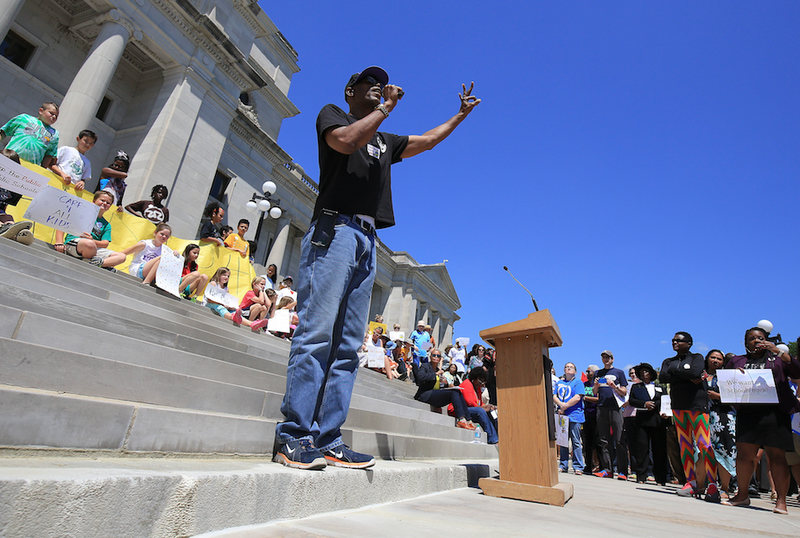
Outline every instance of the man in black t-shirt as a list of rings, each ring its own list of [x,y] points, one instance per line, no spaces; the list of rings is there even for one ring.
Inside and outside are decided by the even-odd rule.
[[[209,242],[215,242],[219,246],[224,246],[223,238],[221,236],[219,226],[224,217],[225,213],[224,209],[215,202],[208,205],[204,211],[204,217],[208,219],[202,226],[200,233],[200,241]]]
[[[320,469],[330,465],[352,468],[366,468],[375,464],[372,456],[351,451],[342,441],[340,429],[346,418],[359,361],[356,352],[362,344],[375,272],[375,229],[395,225],[391,193],[391,165],[432,148],[450,134],[480,101],[463,85],[459,112],[446,122],[420,136],[400,136],[378,131],[380,126],[398,104],[404,92],[398,87],[388,84],[389,76],[382,68],[373,66],[351,76],[345,88],[345,100],[349,106],[349,114],[333,104],[326,105],[319,114],[317,124],[320,170],[319,193],[311,225],[302,242],[300,269],[297,285],[299,324],[294,333],[287,373],[287,386],[281,410],[287,419],[277,425],[274,460],[290,467],[306,469]]]

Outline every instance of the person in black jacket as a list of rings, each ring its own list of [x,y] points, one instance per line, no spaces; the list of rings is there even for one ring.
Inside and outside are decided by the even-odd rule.
[[[469,414],[466,402],[460,390],[456,388],[448,389],[439,389],[439,384],[445,372],[440,368],[442,355],[438,348],[430,351],[429,361],[420,365],[413,363],[413,372],[415,381],[419,388],[413,399],[427,403],[435,407],[446,407],[452,402],[457,421],[456,426],[460,428],[475,430],[474,425],[468,420]]]
[[[629,448],[632,453],[633,470],[636,475],[638,483],[645,483],[650,460],[650,451],[652,446],[653,466],[653,472],[656,482],[662,485],[666,484],[667,461],[666,448],[666,432],[660,418],[661,398],[663,391],[661,387],[654,384],[657,374],[653,367],[648,363],[642,363],[634,367],[635,373],[640,382],[633,385],[629,393],[629,405],[636,409],[636,413],[630,422],[629,439]]]
[[[721,499],[716,483],[717,465],[710,438],[708,386],[704,369],[705,361],[703,355],[689,352],[693,341],[691,335],[682,331],[675,334],[671,342],[677,356],[664,360],[659,378],[662,383],[670,383],[670,391],[671,405],[678,435],[682,463],[687,482],[677,493],[682,496],[699,496],[703,490],[696,475],[694,456],[694,448],[695,442],[700,453],[700,466],[705,466],[707,487],[705,497],[706,501],[719,503]]]

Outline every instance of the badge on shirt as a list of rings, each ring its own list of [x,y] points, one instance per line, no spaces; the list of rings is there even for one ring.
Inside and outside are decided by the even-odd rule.
[[[367,144],[367,148],[368,154],[372,157],[376,158],[380,158],[381,153],[379,148],[371,144]]]

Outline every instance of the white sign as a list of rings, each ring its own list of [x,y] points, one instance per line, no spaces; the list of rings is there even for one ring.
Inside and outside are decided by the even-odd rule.
[[[719,389],[722,403],[751,403],[768,404],[779,403],[773,374],[771,369],[745,369],[743,374],[739,369],[725,369],[717,371]]]
[[[267,329],[274,332],[286,333],[290,333],[291,312],[287,309],[280,309],[275,311],[273,317],[269,319]]]
[[[795,434],[800,435],[800,413],[795,413],[792,417],[792,421],[791,425],[792,429]]]
[[[671,405],[671,398],[668,394],[663,394],[661,398],[661,405],[660,414],[670,417],[673,416]]]
[[[561,415],[556,415],[556,445],[566,447],[568,447],[569,437],[568,428],[569,430],[569,420],[567,416]]]
[[[230,309],[234,309],[238,308],[239,302],[237,298],[221,288],[210,283],[205,289],[204,294],[205,300],[220,304],[221,304]]]
[[[32,171],[29,169],[6,158],[0,159],[0,187],[24,196],[33,197],[35,196],[48,185],[49,180],[45,177]]]
[[[368,350],[368,355],[367,366],[371,368],[385,368],[385,351],[383,348],[373,347],[369,347]]]
[[[405,333],[402,331],[390,331],[389,334],[389,339],[392,341],[400,340],[403,341],[405,340]]]
[[[423,350],[425,350],[426,351],[431,349],[432,348],[432,344],[429,342],[422,342],[419,347]]]
[[[173,251],[165,245],[162,245],[162,250],[158,269],[156,275],[156,285],[160,288],[180,298],[180,292],[179,287],[184,261],[184,257],[178,253],[177,257]]]
[[[23,218],[34,221],[73,235],[79,235],[92,232],[100,207],[91,202],[51,186],[45,186],[33,199],[26,211]]]
[[[460,344],[462,348],[467,348],[469,344],[470,340],[470,338],[466,337],[460,337],[456,339],[456,341],[461,343]]]

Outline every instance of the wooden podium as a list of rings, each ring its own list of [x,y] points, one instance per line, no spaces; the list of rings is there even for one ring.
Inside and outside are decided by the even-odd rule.
[[[499,433],[500,479],[486,478],[479,479],[479,486],[486,495],[529,501],[562,506],[573,496],[573,484],[559,483],[555,447],[555,439],[552,427],[554,416],[549,366],[545,369],[545,363],[549,363],[549,348],[560,346],[562,342],[559,328],[547,309],[529,314],[527,318],[479,332],[481,338],[495,347],[498,359],[496,365]]]

